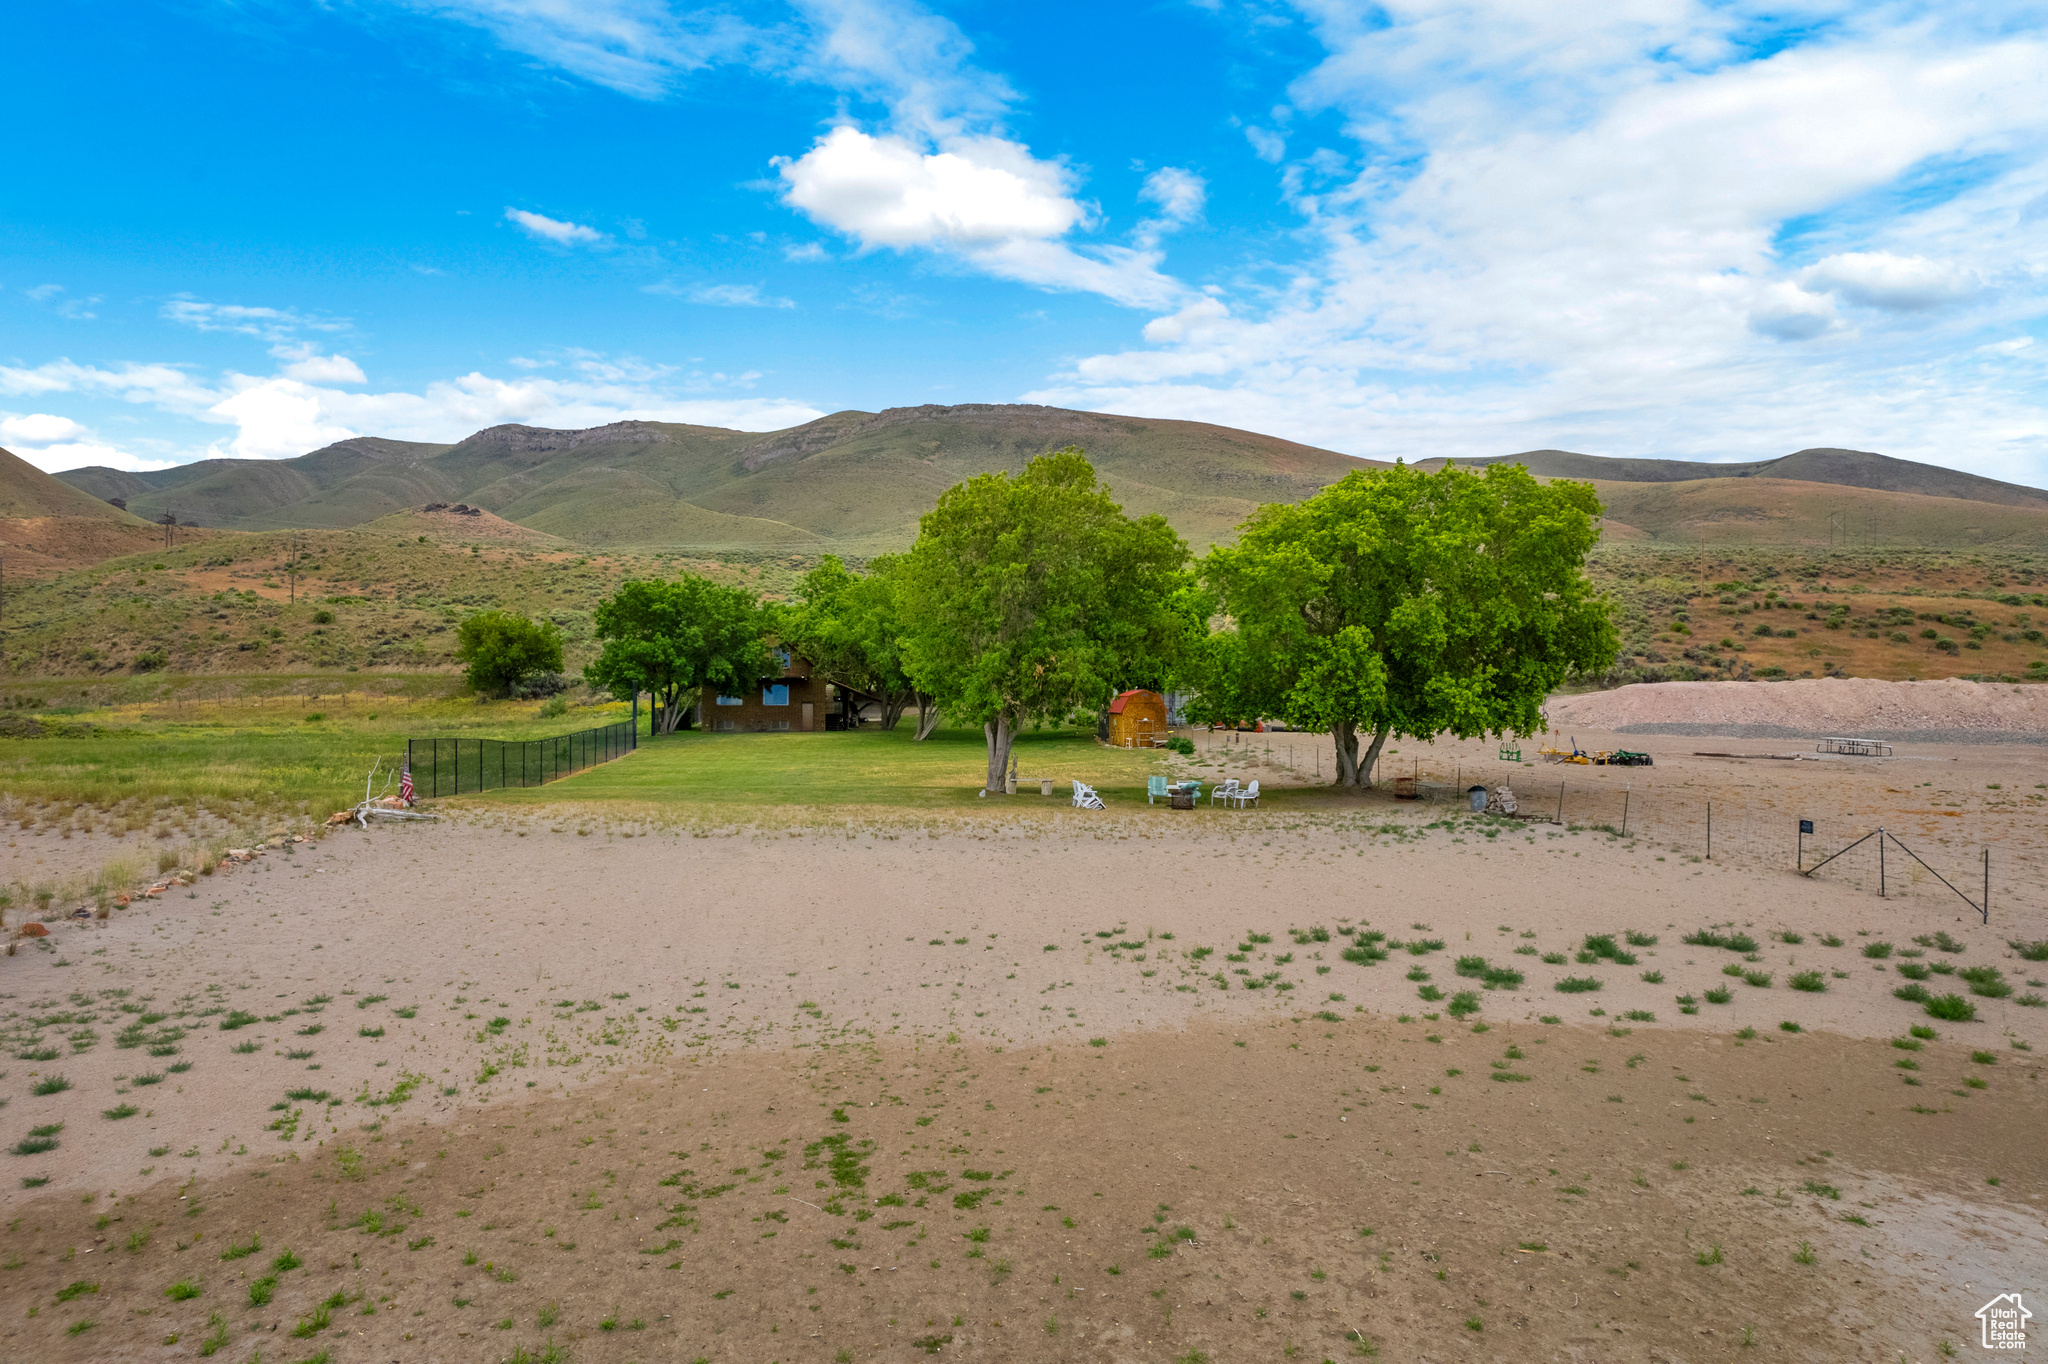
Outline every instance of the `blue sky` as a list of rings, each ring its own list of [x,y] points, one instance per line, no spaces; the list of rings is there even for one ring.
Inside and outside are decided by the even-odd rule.
[[[1853,446],[2048,485],[2048,17],[2037,5],[1609,0],[948,5],[842,0],[695,8],[652,0],[335,0],[327,5],[186,0],[105,8],[13,6],[3,21],[15,122],[0,193],[0,443],[49,470],[99,463],[142,469],[211,456],[285,458],[353,434],[450,441],[499,421],[571,427],[635,416],[768,430],[845,408],[1017,400],[1225,423],[1379,458],[1564,447],[1602,454],[1748,460],[1819,444]]]

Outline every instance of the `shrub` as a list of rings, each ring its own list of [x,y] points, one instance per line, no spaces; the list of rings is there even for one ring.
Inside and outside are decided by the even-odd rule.
[[[2043,940],[2028,942],[2017,940],[2011,941],[2007,944],[2021,959],[2029,961],[2048,961],[2048,938]]]
[[[1823,972],[1817,969],[1797,973],[1790,977],[1789,984],[1793,989],[1806,992],[1824,992],[1827,988],[1826,978]]]
[[[1866,958],[1877,959],[1887,958],[1892,954],[1893,948],[1889,942],[1872,942],[1864,945],[1861,952]]]
[[[558,674],[563,666],[562,649],[563,636],[558,627],[515,613],[495,610],[475,613],[460,624],[456,656],[466,665],[465,682],[472,690],[489,695],[506,695],[514,685],[540,674]]]
[[[1973,994],[1990,998],[2003,998],[2013,994],[2013,986],[2004,979],[2001,972],[1996,967],[1982,966],[1956,971],[1957,977],[1967,983]]]
[[[1927,999],[1924,1006],[1926,1013],[1930,1016],[1947,1022],[1961,1022],[1974,1021],[1976,1014],[1975,1006],[1967,999],[1957,994],[1947,994]]]
[[[1597,991],[1602,988],[1602,982],[1596,978],[1586,977],[1567,977],[1557,981],[1554,987],[1557,991],[1565,993],[1580,993]]]
[[[136,655],[131,664],[133,671],[143,673],[160,670],[168,664],[169,658],[167,651],[160,647],[144,651]]]
[[[1907,1002],[1923,1003],[1929,1000],[1931,996],[1924,986],[1916,982],[1898,988],[1893,991],[1893,997]]]

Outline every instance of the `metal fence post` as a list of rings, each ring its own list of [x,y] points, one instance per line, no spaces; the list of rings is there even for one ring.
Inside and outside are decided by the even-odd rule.
[[[1711,798],[1706,801],[1706,859],[1711,861],[1712,853],[1712,835]]]

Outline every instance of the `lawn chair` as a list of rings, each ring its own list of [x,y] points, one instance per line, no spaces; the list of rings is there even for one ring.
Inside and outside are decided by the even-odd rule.
[[[1148,804],[1154,803],[1155,798],[1162,798],[1170,795],[1167,779],[1164,775],[1152,775],[1147,777],[1147,788]]]
[[[1222,800],[1227,804],[1233,797],[1238,787],[1238,779],[1227,779],[1220,782],[1213,787],[1210,794],[1213,808],[1215,801]]]
[[[1251,804],[1257,804],[1260,796],[1259,780],[1253,779],[1248,786],[1237,789],[1231,792],[1230,799],[1238,808],[1242,809]]]
[[[1105,808],[1101,799],[1094,789],[1087,785],[1076,780],[1072,782],[1073,788],[1072,804],[1076,808],[1101,810]]]

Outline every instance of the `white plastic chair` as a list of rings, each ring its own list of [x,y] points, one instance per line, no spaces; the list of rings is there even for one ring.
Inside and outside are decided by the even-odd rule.
[[[1101,799],[1092,787],[1076,780],[1072,782],[1073,788],[1072,805],[1076,808],[1101,810],[1105,808]]]
[[[1238,788],[1238,779],[1226,779],[1213,787],[1210,794],[1212,807],[1219,799],[1227,803],[1233,799]]]
[[[1260,790],[1258,780],[1254,779],[1245,787],[1234,790],[1231,794],[1231,800],[1236,804],[1237,808],[1243,809],[1249,804],[1256,804],[1259,799]]]

